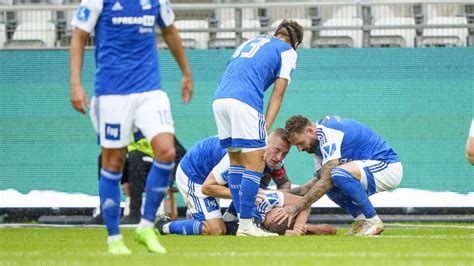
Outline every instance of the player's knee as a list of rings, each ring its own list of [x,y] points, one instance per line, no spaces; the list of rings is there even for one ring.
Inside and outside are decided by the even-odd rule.
[[[155,154],[156,159],[160,161],[167,162],[171,162],[175,161],[176,155],[176,151],[174,147],[175,146],[167,146],[169,147],[164,146],[160,147],[161,148],[156,149]]]
[[[202,231],[203,235],[224,235],[226,234],[226,230],[224,222],[220,223],[215,222],[211,223],[206,221],[203,222],[203,227]]]
[[[110,171],[115,172],[121,172],[124,164],[125,159],[125,155],[124,153],[114,152],[104,152],[102,156],[102,167]]]

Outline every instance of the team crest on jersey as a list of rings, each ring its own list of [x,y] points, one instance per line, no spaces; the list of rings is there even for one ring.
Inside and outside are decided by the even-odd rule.
[[[334,143],[329,145],[323,146],[322,152],[324,153],[324,157],[330,157],[335,153],[336,149],[336,144]]]
[[[120,124],[110,124],[106,123],[105,126],[105,139],[110,140],[119,140],[120,138]]]
[[[76,14],[77,19],[80,21],[87,21],[90,15],[90,10],[85,6],[80,6]]]
[[[151,4],[150,0],[140,0],[140,5],[141,5],[143,10],[146,10],[151,9]]]

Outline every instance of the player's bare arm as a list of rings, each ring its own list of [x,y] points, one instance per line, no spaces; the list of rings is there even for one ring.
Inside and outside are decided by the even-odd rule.
[[[183,103],[187,104],[191,100],[194,88],[193,85],[191,69],[190,68],[182,45],[182,41],[176,28],[173,24],[169,26],[161,29],[162,36],[167,45],[180,67],[183,74],[183,78],[181,83],[182,95],[182,99]]]
[[[288,80],[283,78],[278,78],[275,82],[274,88],[269,100],[268,105],[266,112],[265,118],[266,124],[266,131],[269,132],[275,119],[279,112],[288,83]]]
[[[82,67],[83,65],[84,52],[86,41],[89,35],[87,32],[80,29],[76,27],[73,33],[70,49],[70,97],[71,103],[74,109],[84,114],[86,113],[89,106],[89,102],[88,97],[83,87],[81,80]]]
[[[277,178],[273,178],[274,181],[276,185],[278,190],[291,189],[291,182],[286,174],[285,174]]]
[[[302,210],[309,207],[313,203],[320,199],[324,194],[332,188],[331,172],[333,168],[337,167],[339,164],[339,159],[334,159],[324,164],[320,170],[321,174],[320,173],[321,177],[307,193],[303,197],[297,204],[283,208],[280,210],[279,214],[275,217],[275,221],[279,223],[284,222],[288,217],[288,223],[290,224],[293,218]]]
[[[319,179],[318,176],[316,176],[310,180],[304,185],[289,189],[283,190],[281,191],[291,194],[300,196],[304,196],[314,185],[318,180]]]
[[[202,189],[203,194],[213,197],[227,199],[231,199],[231,196],[230,191],[227,187],[223,185],[218,183],[212,172],[211,172],[206,179],[203,184]]]

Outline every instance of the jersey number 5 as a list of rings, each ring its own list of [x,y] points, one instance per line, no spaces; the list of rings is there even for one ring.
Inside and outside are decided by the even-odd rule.
[[[267,43],[271,40],[267,38],[258,38],[256,39],[250,40],[240,45],[234,53],[232,57],[235,58],[240,57],[238,56],[245,58],[252,58],[261,47]]]

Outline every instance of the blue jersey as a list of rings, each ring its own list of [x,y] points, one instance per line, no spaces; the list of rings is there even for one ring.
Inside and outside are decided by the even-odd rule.
[[[356,160],[377,160],[392,163],[401,161],[398,156],[387,142],[368,127],[354,120],[346,119],[342,119],[336,116],[331,116],[321,120],[316,123],[316,128],[319,145],[316,149],[315,153],[315,157],[321,157],[323,166],[327,162],[334,159],[340,159],[340,164]]]
[[[95,43],[96,47],[95,54],[96,63],[95,88],[95,95],[120,95],[161,89],[159,69],[155,39],[155,25],[157,24],[161,27],[166,27],[172,24],[174,18],[174,14],[167,0],[145,0],[135,1],[113,0],[83,0],[75,16],[72,21],[72,25],[90,33],[95,27]]]
[[[180,162],[181,168],[188,178],[195,183],[202,184],[207,177],[211,171],[221,160],[225,155],[227,153],[226,149],[222,149],[220,146],[219,140],[217,136],[212,136],[214,137],[209,137],[200,141],[191,147],[189,151],[185,155]]]
[[[289,44],[275,37],[266,35],[261,36],[247,41],[237,48],[227,65],[226,69],[215,93],[214,99],[231,98],[244,102],[259,112],[263,114],[263,105],[264,93],[277,78],[284,78],[290,80],[291,73],[296,67],[297,54]]]

